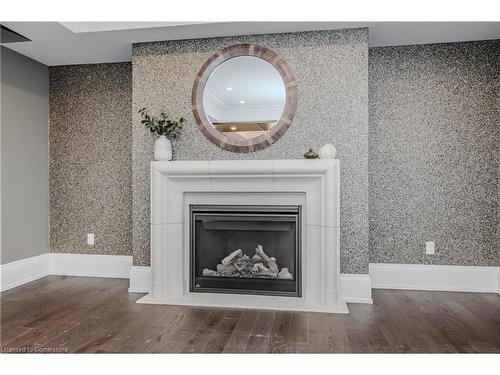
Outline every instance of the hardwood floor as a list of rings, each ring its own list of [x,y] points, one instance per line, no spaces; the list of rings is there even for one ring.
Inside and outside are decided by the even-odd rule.
[[[104,353],[357,353],[500,353],[500,296],[496,294],[386,290],[375,290],[373,294],[374,305],[349,304],[349,315],[274,311],[240,310],[135,304],[142,295],[127,293],[128,280],[51,276],[5,292],[1,294],[1,344],[3,352],[79,352]]]

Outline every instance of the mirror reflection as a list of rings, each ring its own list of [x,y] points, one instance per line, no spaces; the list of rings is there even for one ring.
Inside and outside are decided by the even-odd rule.
[[[252,56],[239,56],[230,59],[218,66],[209,77],[203,92],[203,105],[206,116],[217,130],[230,138],[242,140],[254,138],[267,133],[279,120],[284,110],[286,99],[286,92],[283,80],[279,72],[268,62],[260,58]]]

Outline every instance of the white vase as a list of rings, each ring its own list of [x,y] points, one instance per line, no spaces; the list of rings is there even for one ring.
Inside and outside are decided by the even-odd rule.
[[[320,159],[335,159],[337,154],[337,151],[335,147],[330,143],[328,143],[319,149],[319,155]]]
[[[155,142],[154,147],[154,158],[159,161],[163,160],[164,161],[168,161],[172,159],[172,149],[171,142],[165,135],[161,135]]]

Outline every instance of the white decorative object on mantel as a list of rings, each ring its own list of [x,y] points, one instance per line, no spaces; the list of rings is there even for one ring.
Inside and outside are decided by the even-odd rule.
[[[339,160],[318,160],[312,163],[308,160],[226,160],[222,161],[180,161],[151,163],[151,262],[153,277],[152,292],[140,299],[138,303],[225,307],[348,313],[347,306],[342,300],[340,290],[340,269],[339,244],[340,234],[339,185]],[[189,242],[190,205],[302,205],[301,297],[216,293],[196,293],[189,290],[190,281]]]
[[[172,158],[172,149],[171,142],[165,135],[161,135],[156,141],[155,139],[154,148],[154,158],[159,161],[170,161]]]
[[[330,143],[327,143],[319,149],[319,155],[320,159],[335,159],[337,154],[337,151],[334,145]]]

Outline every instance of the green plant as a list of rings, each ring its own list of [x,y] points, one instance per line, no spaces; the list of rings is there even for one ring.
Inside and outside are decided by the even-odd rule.
[[[142,108],[137,112],[140,113],[142,118],[141,123],[153,133],[160,135],[158,136],[164,135],[169,138],[176,138],[180,134],[185,123],[185,119],[181,117],[179,120],[169,120],[168,115],[163,112],[162,111],[158,117],[154,116],[150,116],[147,112],[146,108]]]

